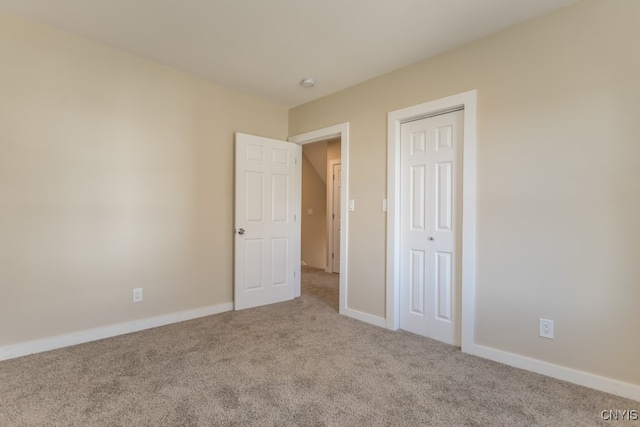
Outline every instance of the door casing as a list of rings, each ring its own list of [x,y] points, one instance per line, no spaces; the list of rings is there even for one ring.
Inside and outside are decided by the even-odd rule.
[[[477,91],[474,90],[405,108],[388,113],[388,136],[387,191],[388,206],[387,219],[387,256],[386,263],[387,269],[386,286],[387,290],[386,325],[388,329],[397,330],[400,324],[400,198],[401,124],[407,122],[432,116],[463,107],[464,115],[464,127],[462,169],[462,245],[461,249],[462,277],[462,304],[461,341],[462,351],[472,350],[474,345],[475,311],[476,245],[476,155]]]

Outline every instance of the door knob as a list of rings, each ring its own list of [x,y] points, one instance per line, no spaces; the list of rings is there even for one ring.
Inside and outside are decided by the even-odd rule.
[[[238,234],[243,235],[245,234],[245,230],[242,228],[241,228],[238,230]]]
[[[434,241],[436,239],[432,236],[431,235],[428,239],[431,241]]]

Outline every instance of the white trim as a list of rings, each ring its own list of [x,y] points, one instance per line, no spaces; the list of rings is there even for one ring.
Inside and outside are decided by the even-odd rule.
[[[349,188],[349,122],[340,124],[289,137],[289,141],[301,145],[330,139],[334,137],[340,137],[341,146],[342,181],[341,206],[340,261],[341,265],[339,299],[339,313],[351,317],[351,311],[348,307],[347,295],[348,283],[348,233],[349,219],[347,213],[347,203]]]
[[[400,237],[400,148],[400,132],[402,123],[461,107],[464,112],[463,158],[462,219],[462,314],[461,331],[462,351],[464,352],[475,343],[475,275],[476,239],[476,149],[477,139],[476,132],[477,91],[473,90],[463,93],[398,110],[388,113],[388,168],[387,197],[388,201],[387,224],[387,286],[386,327],[395,330],[399,328],[399,307],[400,259],[399,255]]]
[[[84,330],[71,333],[0,347],[0,361],[61,348],[126,334],[143,330],[208,316],[233,310],[233,303],[224,303],[190,310],[142,319],[91,329]]]
[[[638,401],[640,401],[640,386],[608,378],[539,360],[516,354],[479,345],[474,345],[469,353],[484,358],[518,368],[530,371],[579,385]]]
[[[360,321],[379,327],[384,328],[386,327],[386,319],[382,317],[377,316],[357,310],[349,308],[346,308],[341,314],[354,319]]]
[[[333,189],[335,178],[333,174],[333,169],[335,165],[341,165],[341,159],[333,159],[328,162],[327,169],[328,184],[327,185],[327,199],[326,201],[327,211],[326,215],[327,219],[327,266],[325,270],[326,272],[333,273],[333,260],[332,256],[333,250],[333,217],[332,219],[333,211],[333,195],[334,191]]]

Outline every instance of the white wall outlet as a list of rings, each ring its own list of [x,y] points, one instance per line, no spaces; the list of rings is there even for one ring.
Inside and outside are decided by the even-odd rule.
[[[544,338],[553,339],[554,339],[554,321],[552,320],[544,319],[540,318],[539,321],[539,336]]]
[[[143,301],[143,289],[141,288],[134,288],[133,291],[133,302],[139,302]]]

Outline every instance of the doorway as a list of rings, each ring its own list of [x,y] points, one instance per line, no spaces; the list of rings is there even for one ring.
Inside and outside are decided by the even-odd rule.
[[[301,254],[302,264],[321,269],[325,271],[338,273],[339,261],[340,189],[335,186],[340,184],[340,172],[336,177],[336,165],[341,165],[340,154],[341,142],[339,138],[333,138],[328,140],[310,143],[302,146],[302,158],[301,173],[302,177],[301,194],[302,210],[301,227]]]
[[[349,126],[347,122],[337,125],[290,137],[289,141],[301,145],[304,150],[305,146],[313,147],[313,143],[331,141],[339,141],[337,148],[338,155],[334,159],[340,159],[341,169],[341,184],[339,193],[340,211],[340,216],[338,224],[339,248],[339,253],[334,255],[339,257],[340,274],[338,275],[339,287],[339,314],[350,315],[348,307],[348,258],[347,253],[348,219],[346,212],[348,193],[348,163]],[[326,270],[329,265],[329,250],[330,246],[328,237],[325,237],[324,258],[324,265],[322,273],[327,274]],[[308,207],[303,204],[301,208],[303,218],[314,216],[316,210],[308,211],[314,207]],[[327,196],[325,195],[325,234],[333,227],[328,224],[330,216],[326,215],[326,207],[332,203],[327,203]],[[326,163],[327,175],[332,175],[332,171],[327,170],[331,162]],[[303,257],[302,261],[307,262]]]
[[[302,145],[301,184],[301,292],[310,293],[319,297],[337,311],[339,311],[339,281],[340,207],[340,154],[341,142],[339,137],[334,137],[327,140],[317,141]]]

